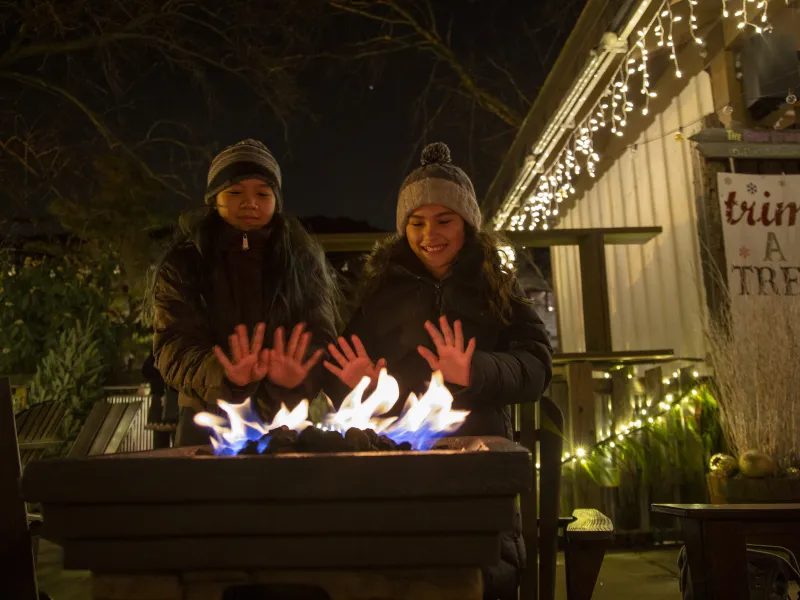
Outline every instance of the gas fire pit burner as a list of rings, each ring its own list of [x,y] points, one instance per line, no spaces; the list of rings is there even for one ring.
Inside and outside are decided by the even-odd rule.
[[[498,563],[500,534],[514,527],[516,495],[532,488],[534,463],[528,450],[503,438],[447,437],[461,425],[467,413],[451,410],[452,397],[436,372],[428,391],[418,399],[410,395],[398,417],[384,417],[398,399],[397,382],[383,371],[372,394],[362,402],[370,380],[361,381],[336,412],[332,410],[318,423],[309,422],[309,403],[304,401],[290,411],[283,406],[269,423],[263,422],[249,403],[234,405],[218,402],[229,418],[202,412],[195,421],[211,430],[211,446],[34,462],[27,466],[22,483],[25,500],[43,505],[42,536],[63,546],[65,568],[92,570],[94,600],[227,600],[237,585],[309,584],[325,591],[329,600],[365,600],[379,597],[396,600],[476,600],[481,597],[480,568]],[[297,597],[276,594],[251,597]]]
[[[532,487],[532,459],[527,449],[502,438],[465,438],[443,438],[432,451],[257,455],[224,457],[210,455],[206,447],[182,448],[81,459],[58,459],[33,462],[26,469],[22,484],[25,500],[43,504],[43,537],[63,545],[65,568],[113,572],[260,568],[477,567],[494,564],[499,556],[498,534],[513,528],[516,496]]]

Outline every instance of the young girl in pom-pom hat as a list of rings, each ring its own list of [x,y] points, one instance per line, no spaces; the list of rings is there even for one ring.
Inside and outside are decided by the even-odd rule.
[[[364,284],[353,316],[337,344],[329,347],[333,360],[324,364],[341,382],[337,390],[335,380],[326,384],[326,391],[337,402],[366,375],[374,379],[384,364],[400,386],[400,399],[426,391],[432,371],[440,371],[454,398],[453,408],[471,411],[457,435],[497,435],[512,438],[511,404],[537,401],[549,384],[552,372],[551,346],[544,326],[511,272],[502,268],[500,256],[501,242],[497,236],[481,229],[481,215],[471,181],[462,170],[452,164],[447,145],[436,143],[424,148],[421,167],[412,172],[402,184],[397,203],[397,234],[373,251],[366,264]],[[526,560],[519,529],[503,537],[501,563],[484,573],[486,598],[515,598],[520,571]]]

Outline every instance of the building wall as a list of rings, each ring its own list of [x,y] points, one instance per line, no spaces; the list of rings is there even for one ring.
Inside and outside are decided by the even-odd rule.
[[[559,223],[559,228],[583,228],[661,226],[664,232],[643,246],[606,246],[613,347],[614,351],[672,349],[678,357],[703,357],[705,345],[702,332],[705,304],[695,206],[694,148],[687,138],[702,129],[703,117],[715,111],[709,74],[701,72],[639,138],[574,206]],[[574,247],[559,247],[551,249],[562,352],[585,352],[581,288],[578,249]]]

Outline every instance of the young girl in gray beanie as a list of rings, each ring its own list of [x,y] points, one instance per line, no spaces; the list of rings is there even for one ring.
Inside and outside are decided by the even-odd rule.
[[[181,410],[176,445],[207,444],[209,433],[195,425],[192,418],[199,411],[216,412],[217,399],[238,402],[252,396],[265,419],[271,419],[282,403],[292,405],[301,399],[315,397],[320,385],[321,365],[317,365],[326,344],[335,338],[336,324],[335,286],[322,251],[297,221],[282,214],[282,171],[270,151],[257,140],[245,140],[221,151],[212,161],[208,175],[204,207],[199,217],[185,227],[159,266],[153,290],[155,362],[167,385],[178,391]]]
[[[452,164],[448,147],[439,143],[424,148],[421,167],[412,172],[401,185],[397,207],[397,234],[375,249],[368,258],[361,296],[353,316],[337,345],[328,346],[333,360],[324,364],[341,383],[327,382],[326,390],[336,403],[365,376],[375,378],[383,365],[399,383],[401,400],[414,391],[418,396],[427,389],[433,371],[440,371],[454,398],[453,408],[471,411],[458,435],[513,436],[510,405],[537,401],[549,384],[552,371],[551,347],[544,325],[524,295],[513,274],[501,267],[499,237],[481,229],[481,215],[472,183],[462,170]],[[515,598],[520,573],[526,559],[519,527],[503,538],[500,564],[484,573],[486,599]]]

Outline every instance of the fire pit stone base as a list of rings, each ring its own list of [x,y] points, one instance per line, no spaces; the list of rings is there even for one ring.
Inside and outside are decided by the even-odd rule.
[[[121,575],[94,573],[92,579],[92,600],[223,600],[227,592],[235,597],[256,600],[280,597],[280,592],[292,592],[291,598],[314,600],[453,600],[482,600],[482,586],[480,570],[472,568],[449,569],[334,571],[209,571],[154,575],[128,574]],[[245,595],[244,591],[250,591],[252,595]]]

